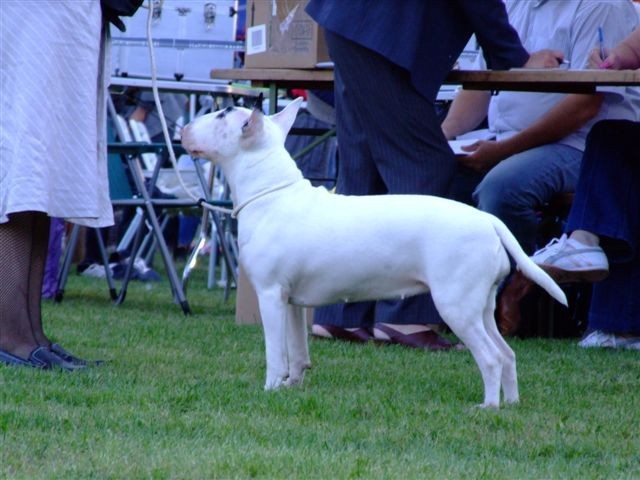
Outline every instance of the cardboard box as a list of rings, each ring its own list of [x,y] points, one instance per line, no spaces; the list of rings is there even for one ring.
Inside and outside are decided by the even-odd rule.
[[[247,0],[247,27],[245,61],[245,68],[314,68],[318,63],[330,61],[322,30],[319,26],[304,10],[309,0]]]

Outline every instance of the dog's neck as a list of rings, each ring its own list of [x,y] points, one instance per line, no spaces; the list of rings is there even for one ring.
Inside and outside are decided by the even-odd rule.
[[[253,199],[292,184],[303,179],[303,175],[291,157],[283,146],[279,146],[266,150],[261,150],[253,152],[244,152],[240,161],[236,158],[220,164],[231,189],[231,197],[236,210],[244,206]]]

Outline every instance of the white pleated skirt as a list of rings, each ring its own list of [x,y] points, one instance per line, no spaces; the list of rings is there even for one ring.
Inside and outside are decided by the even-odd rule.
[[[0,5],[0,223],[8,221],[8,214],[25,211],[38,211],[90,227],[113,225],[113,212],[109,198],[106,151],[106,104],[108,61],[108,27],[103,27],[99,0],[1,0]]]

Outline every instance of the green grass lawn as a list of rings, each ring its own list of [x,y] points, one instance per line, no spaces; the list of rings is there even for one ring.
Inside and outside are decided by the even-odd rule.
[[[262,332],[259,326],[235,326],[233,301],[223,303],[221,290],[207,291],[202,271],[189,284],[188,297],[195,314],[186,317],[171,301],[167,282],[132,285],[124,305],[111,307],[104,281],[71,276],[62,305],[45,304],[46,323],[50,336],[81,356],[108,359],[108,364],[79,373],[48,372],[0,367],[0,478],[192,479],[223,478],[485,478],[489,479],[548,478],[640,478],[640,352],[579,349],[572,340],[509,340],[518,357],[521,404],[489,412],[473,407],[483,399],[480,373],[468,352],[428,353],[396,347],[363,346],[317,340],[310,341],[313,366],[302,388],[263,392],[265,362]]]

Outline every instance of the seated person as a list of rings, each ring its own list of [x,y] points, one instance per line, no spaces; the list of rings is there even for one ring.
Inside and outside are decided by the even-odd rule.
[[[407,7],[394,10],[398,15],[389,15],[388,3],[363,0],[311,0],[305,10],[324,28],[329,52],[335,65],[335,85],[336,125],[340,158],[336,193],[348,195],[424,194],[446,196],[457,165],[440,129],[440,118],[436,115],[435,104],[439,87],[472,34],[476,34],[490,65],[498,70],[525,66],[533,67],[556,66],[563,52],[527,52],[509,23],[502,0],[486,0],[482,2],[464,2],[411,0],[403,2]],[[434,332],[428,325],[442,322],[429,295],[418,295],[404,300],[348,303],[315,308],[312,332],[316,336],[360,342],[375,340],[430,350],[452,349],[454,345]],[[366,18],[370,21],[353,23],[353,18]]]
[[[535,253],[533,259],[559,281],[595,281],[610,273],[605,280],[594,284],[588,319],[587,335],[578,343],[583,347],[602,347],[640,349],[640,302],[637,297],[640,284],[640,165],[637,153],[636,139],[640,134],[640,123],[625,121],[605,121],[597,124],[589,134],[576,192],[565,230],[571,233],[553,241],[546,247]],[[594,66],[604,68],[640,68],[640,28],[636,30],[613,50],[603,61],[597,52],[592,55]]]
[[[164,139],[160,117],[156,107],[152,92],[140,92],[137,102],[137,106],[127,117],[136,120],[145,124],[150,138],[152,142],[164,143]],[[180,119],[184,115],[188,99],[186,95],[182,94],[160,93],[160,100],[168,127],[170,136],[174,135]]]
[[[452,139],[473,129],[488,115],[489,130],[496,134],[497,141],[478,141],[467,147],[468,155],[457,157],[462,165],[459,178],[472,177],[462,191],[473,190],[472,201],[479,208],[501,218],[517,238],[526,252],[534,252],[538,223],[537,210],[556,194],[575,190],[587,133],[596,121],[611,118],[638,120],[640,113],[640,95],[636,88],[604,88],[594,95],[549,93],[503,92],[493,96],[488,92],[463,90],[456,97],[442,125],[446,138]],[[587,67],[590,51],[598,42],[597,33],[600,26],[614,45],[635,29],[638,22],[633,6],[627,1],[601,2],[530,2],[522,0],[511,0],[506,3],[510,21],[519,33],[526,48],[530,51],[544,47],[562,51],[573,70]],[[519,309],[513,307],[529,289],[514,280],[507,285],[498,308],[499,325],[503,333],[510,334],[519,322]],[[454,191],[453,197],[464,201],[466,196]]]

